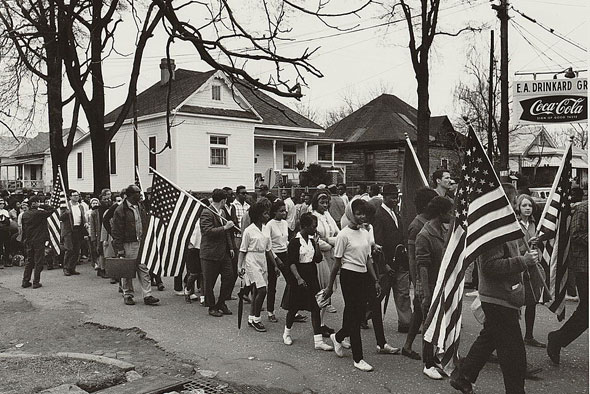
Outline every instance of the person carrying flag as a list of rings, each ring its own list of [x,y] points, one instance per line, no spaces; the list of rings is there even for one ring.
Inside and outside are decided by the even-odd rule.
[[[43,267],[45,251],[45,242],[49,239],[49,235],[47,227],[47,218],[53,214],[54,210],[51,206],[42,206],[43,210],[39,210],[39,197],[34,196],[29,199],[30,209],[23,213],[22,219],[23,233],[23,242],[26,246],[26,254],[27,258],[22,281],[22,287],[26,288],[31,286],[31,274],[34,272],[32,287],[36,289],[42,286],[40,281],[41,273]]]
[[[499,245],[489,247],[481,253],[476,262],[479,276],[479,293],[485,318],[484,327],[460,365],[452,374],[450,382],[452,387],[464,393],[473,393],[472,385],[476,380],[481,370],[488,360],[492,352],[496,349],[503,376],[506,393],[513,394],[524,394],[524,386],[526,371],[526,353],[519,322],[520,308],[524,305],[525,293],[522,274],[530,266],[535,266],[538,261],[538,252],[534,250],[528,251],[521,257],[517,240],[511,240]],[[503,183],[502,186],[510,203],[514,210],[517,194],[516,189],[510,184]]]
[[[118,257],[124,257],[130,259],[137,259],[141,240],[146,235],[147,221],[147,215],[144,209],[140,203],[141,191],[137,185],[133,184],[128,186],[125,192],[126,196],[125,200],[115,209],[112,221],[112,246]],[[136,266],[136,272],[141,284],[144,304],[149,305],[156,305],[160,300],[151,295],[151,284],[149,270],[145,264],[139,263]],[[122,287],[125,305],[135,305],[132,282],[132,278],[122,278]]]

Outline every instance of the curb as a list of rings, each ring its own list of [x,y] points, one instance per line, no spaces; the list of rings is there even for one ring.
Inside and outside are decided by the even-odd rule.
[[[23,359],[39,357],[61,357],[80,360],[96,362],[116,367],[126,372],[130,371],[135,369],[135,365],[124,361],[107,357],[81,353],[76,353],[61,352],[53,354],[39,354],[17,353],[0,353],[0,359],[20,358]]]

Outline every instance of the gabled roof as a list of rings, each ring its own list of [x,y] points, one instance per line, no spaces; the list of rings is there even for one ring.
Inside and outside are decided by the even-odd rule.
[[[322,127],[258,90],[252,89],[237,84],[233,85],[252,107],[262,118],[262,125],[323,130]],[[191,95],[216,74],[215,70],[203,72],[181,69],[177,69],[175,73],[175,78],[172,82],[170,105],[171,109],[177,108],[187,100]],[[168,85],[161,85],[159,81],[138,95],[136,105],[139,117],[166,113],[166,100],[168,92]],[[191,113],[234,117],[252,119],[257,119],[256,115],[248,109],[241,111],[232,111],[183,105],[178,111]],[[122,106],[120,106],[105,116],[105,124],[113,123],[116,119],[121,110]],[[134,114],[130,110],[125,119],[131,119]]]
[[[50,145],[49,132],[39,132],[35,137],[28,139],[29,140],[18,148],[10,157],[21,157],[26,156],[43,154],[49,152]],[[63,134],[63,139],[65,145],[66,144],[70,129],[68,128],[62,130]],[[78,127],[75,132],[78,133],[78,132],[83,133],[83,131]],[[89,133],[83,134],[85,135]]]
[[[509,136],[509,149],[510,155],[522,155],[527,153],[535,146],[543,146],[544,149],[551,148],[556,148],[557,146],[544,127],[540,126],[526,126],[519,129],[512,131]]]
[[[15,151],[30,139],[26,137],[19,137],[18,142],[13,136],[0,136],[0,159],[4,157],[8,157],[12,156]]]
[[[344,139],[344,143],[368,143],[404,141],[406,132],[412,142],[417,140],[417,110],[394,95],[388,94],[382,94],[354,112],[330,127],[326,131],[326,135],[332,138],[339,138]],[[430,128],[430,141],[434,140],[445,127],[449,129],[445,131],[455,132],[446,114],[442,116],[431,117]]]

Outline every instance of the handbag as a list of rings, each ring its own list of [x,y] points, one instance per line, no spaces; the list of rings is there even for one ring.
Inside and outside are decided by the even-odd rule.
[[[330,303],[330,299],[325,299],[324,296],[325,293],[324,289],[321,289],[315,296],[318,307],[321,309],[329,305]]]

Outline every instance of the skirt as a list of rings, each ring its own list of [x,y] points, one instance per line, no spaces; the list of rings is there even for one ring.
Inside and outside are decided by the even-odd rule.
[[[304,310],[311,311],[318,308],[315,298],[315,296],[320,290],[320,286],[318,280],[318,274],[316,264],[312,263],[305,264],[297,264],[296,266],[299,274],[307,284],[306,287],[288,283],[284,292],[281,304],[281,308],[287,310]]]
[[[268,276],[267,267],[266,256],[264,252],[247,252],[245,262],[245,282],[246,286],[253,284],[258,288],[266,287],[268,283]]]

